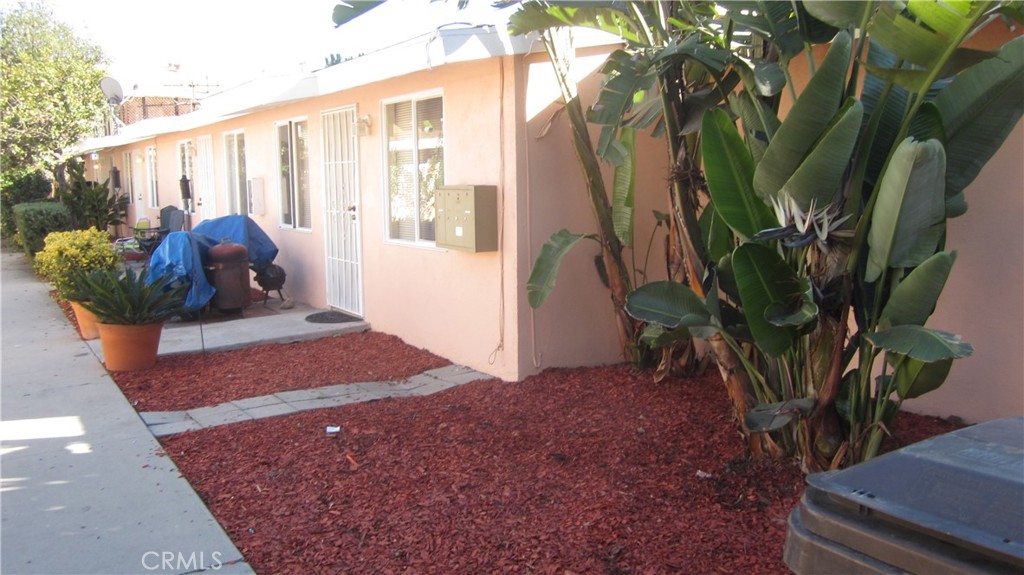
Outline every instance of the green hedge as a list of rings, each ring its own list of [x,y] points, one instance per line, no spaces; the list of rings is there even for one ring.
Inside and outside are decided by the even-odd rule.
[[[13,209],[17,229],[26,253],[30,258],[34,258],[35,253],[43,249],[45,237],[52,232],[59,231],[66,231],[71,229],[71,217],[67,207],[59,203],[47,201],[32,202],[15,205]]]
[[[42,200],[50,195],[52,188],[50,181],[43,172],[20,172],[16,171],[0,173],[0,233],[5,237],[13,236],[16,230],[16,224],[13,212],[13,207],[18,204]]]

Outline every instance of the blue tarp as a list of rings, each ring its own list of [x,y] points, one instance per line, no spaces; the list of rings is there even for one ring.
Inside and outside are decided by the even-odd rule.
[[[193,229],[192,233],[197,235],[201,234],[209,237],[213,244],[219,243],[225,238],[230,238],[232,242],[245,245],[247,249],[248,258],[252,268],[258,271],[272,262],[278,253],[278,248],[262,229],[248,216],[240,215],[232,215],[203,221]]]
[[[208,250],[226,238],[246,246],[249,262],[254,269],[258,270],[273,262],[278,252],[278,248],[262,229],[248,216],[234,215],[203,221],[190,232],[170,232],[153,253],[149,262],[149,276],[152,280],[170,273],[176,280],[192,284],[184,305],[190,310],[199,310],[213,297],[216,290],[207,280],[204,268],[208,261]]]
[[[216,290],[207,281],[203,267],[209,248],[214,244],[205,236],[195,235],[188,232],[171,232],[160,244],[151,257],[149,263],[149,277],[151,281],[164,275],[170,274],[178,281],[191,283],[184,306],[193,311],[202,308],[213,296]]]

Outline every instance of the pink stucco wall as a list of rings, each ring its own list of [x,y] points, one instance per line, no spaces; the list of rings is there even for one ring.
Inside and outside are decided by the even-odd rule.
[[[544,56],[499,58],[449,65],[229,120],[194,130],[161,136],[107,152],[118,165],[124,150],[143,158],[146,146],[157,145],[161,205],[178,204],[177,146],[179,141],[212,135],[218,216],[227,213],[223,134],[241,129],[245,132],[248,178],[264,178],[266,213],[252,216],[281,249],[277,262],[289,273],[285,291],[299,301],[325,308],[323,193],[319,112],[345,106],[356,106],[358,115],[371,116],[371,133],[359,138],[362,244],[365,317],[376,330],[397,334],[409,343],[505,379],[515,380],[549,367],[620,361],[608,296],[597,277],[592,261],[597,246],[583,245],[566,259],[557,289],[546,304],[536,312],[527,306],[525,287],[533,260],[550,234],[564,227],[577,232],[591,232],[594,228],[565,118],[556,117],[544,136],[545,127],[559,106],[554,101],[528,118],[524,101],[552,96],[553,79]],[[381,128],[382,100],[435,90],[444,94],[446,140],[445,181],[449,184],[482,184],[498,186],[501,248],[498,252],[470,253],[398,244],[385,239]],[[273,122],[304,117],[308,121],[313,230],[307,231],[280,228]],[[637,239],[645,248],[653,223],[651,210],[664,204],[665,160],[656,140],[642,136],[642,185],[638,187]],[[131,218],[159,216],[144,200],[135,204]],[[591,102],[599,83],[593,73],[583,84],[585,102]],[[138,183],[145,183],[144,164],[135,164]],[[589,55],[600,60],[600,51]]]
[[[1001,417],[1024,416],[1024,163],[1024,125],[1019,123],[1007,141],[965,192],[969,208],[966,214],[949,221],[947,247],[958,251],[957,259],[929,326],[959,334],[974,347],[973,356],[955,361],[948,379],[938,390],[907,403],[906,408],[912,411],[943,416],[955,415],[974,423]]]
[[[600,250],[594,241],[582,241],[563,261],[556,285],[546,302],[538,310],[531,310],[525,303],[520,341],[526,347],[524,372],[531,373],[547,367],[597,364],[622,361],[609,292],[601,283],[593,260]],[[520,230],[528,235],[523,272],[529,274],[529,266],[551,234],[564,228],[574,233],[594,233],[597,229],[578,162],[572,147],[571,131],[560,102],[553,102],[529,121],[526,128],[528,144],[528,220],[520,223]],[[638,133],[638,157],[635,218],[636,267],[642,268],[648,240],[655,223],[652,210],[666,211],[667,162],[662,140]],[[542,54],[526,59],[529,83],[526,90],[544,90],[545,85],[554,81],[550,64]],[[663,254],[664,232],[658,231],[649,271],[653,279],[664,278]],[[600,84],[600,75],[591,74],[579,84],[584,107],[592,104]],[[604,55],[599,50],[579,53],[584,58]],[[611,186],[611,167],[606,165],[605,185]],[[627,261],[632,261],[633,251],[627,251]],[[592,134],[595,141],[598,133],[594,128]]]

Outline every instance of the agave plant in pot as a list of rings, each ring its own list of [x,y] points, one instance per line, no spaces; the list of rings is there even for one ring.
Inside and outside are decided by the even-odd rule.
[[[171,274],[150,279],[146,270],[136,273],[132,268],[125,271],[105,270],[75,274],[72,280],[77,291],[88,296],[88,301],[83,301],[82,305],[97,316],[99,333],[105,364],[109,371],[128,371],[144,369],[155,365],[163,326],[165,321],[183,312],[183,307],[188,288],[188,284],[177,284]]]

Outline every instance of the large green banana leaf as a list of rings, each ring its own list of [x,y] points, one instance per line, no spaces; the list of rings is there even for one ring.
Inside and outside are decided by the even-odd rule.
[[[735,126],[724,110],[719,109],[707,113],[703,121],[703,153],[706,177],[710,194],[720,216],[743,240],[752,237],[762,230],[780,225],[769,208],[754,192],[752,181],[754,170],[753,160]]]
[[[939,252],[930,257],[901,281],[892,293],[881,314],[879,324],[882,328],[897,325],[916,325],[923,326],[934,310],[956,258],[956,252]]]
[[[620,144],[626,159],[615,169],[612,208],[612,220],[615,233],[621,243],[626,247],[632,249],[633,245],[635,173],[636,165],[635,142],[635,130],[631,128],[621,129]]]
[[[555,285],[560,265],[564,257],[575,245],[588,236],[583,234],[573,234],[564,229],[553,234],[543,246],[535,262],[527,283],[527,289],[528,301],[531,307],[536,308],[540,307],[549,295]]]
[[[695,61],[716,74],[723,71],[732,57],[729,51],[699,43],[698,35],[692,35],[679,42],[671,41],[656,51],[652,48],[630,52],[618,50],[612,54],[602,70],[606,78],[593,107],[588,113],[588,120],[603,126],[598,142],[597,151],[600,156],[618,166],[621,159],[614,144],[617,131],[625,122],[640,128],[654,123],[661,115],[661,103],[654,89],[660,69],[690,60]],[[771,86],[774,82],[771,66],[760,66],[753,73],[752,81]],[[715,90],[709,106],[717,104],[722,95]]]
[[[625,308],[628,314],[636,319],[670,328],[711,326],[711,315],[703,301],[689,287],[677,282],[665,281],[647,283],[628,294]]]
[[[896,146],[909,104],[910,95],[905,88],[891,83],[879,76],[869,73],[873,69],[890,68],[898,65],[898,58],[875,41],[869,41],[867,56],[868,73],[864,74],[861,98],[865,111],[865,126],[875,114],[880,115],[876,131],[870,134],[871,140],[861,143],[861,155],[860,162],[867,162],[864,179],[869,189],[877,182],[891,150]],[[868,131],[864,129],[864,134],[868,136]]]
[[[869,36],[897,56],[899,60],[913,64],[918,68],[894,70],[874,70],[874,73],[896,82],[914,92],[920,92],[929,87],[926,83],[935,79],[937,74],[942,77],[950,76],[990,56],[986,53],[958,46],[988,9],[990,2],[936,2],[931,0],[909,2],[909,15],[897,10],[894,4],[884,3],[872,18],[868,27]]]
[[[929,28],[939,34],[948,37],[954,37],[960,33],[964,25],[964,21],[970,11],[972,2],[963,0],[946,2],[939,2],[932,0],[911,0],[907,5],[908,11]]]
[[[712,262],[717,262],[732,251],[732,236],[727,225],[718,214],[713,203],[709,203],[702,212],[698,222],[700,227],[703,241],[706,247],[708,256]]]
[[[775,197],[802,163],[807,155],[832,123],[843,99],[847,70],[851,53],[851,39],[848,33],[842,32],[837,35],[821,65],[795,103],[769,144],[764,156],[754,174],[753,185],[758,195],[766,201]],[[807,209],[809,205],[801,205],[801,209]]]
[[[769,143],[778,129],[781,123],[774,112],[759,99],[754,97],[747,91],[740,91],[729,95],[729,103],[731,111],[738,117],[742,123],[744,134],[744,140],[756,165],[761,161]]]
[[[648,91],[654,86],[657,78],[657,70],[650,58],[646,54],[633,55],[623,50],[617,50],[611,54],[602,71],[606,79],[599,94],[598,102],[587,113],[588,121],[605,126],[601,132],[596,150],[598,155],[619,167],[625,159],[621,154],[621,148],[614,147],[615,137],[628,111],[634,104],[636,93]]]
[[[948,43],[940,35],[917,23],[914,19],[907,17],[890,4],[883,4],[871,20],[868,29],[870,37],[876,40],[903,59],[924,68],[932,68],[950,47]]]
[[[910,399],[923,395],[940,387],[947,377],[954,359],[970,356],[974,349],[957,335],[916,325],[900,325],[885,330],[866,334],[866,339],[876,346],[889,352],[888,361],[896,366],[893,376],[897,395],[902,399]]]
[[[822,208],[830,204],[840,192],[840,185],[847,170],[859,134],[863,108],[860,101],[851,98],[837,114],[834,122],[827,127],[820,140],[814,146],[793,174],[782,187],[782,191],[792,198],[804,210],[809,210],[813,206]]]
[[[825,0],[804,0],[803,4],[807,12],[819,20],[841,29],[858,26],[862,23],[865,13],[875,8],[875,3],[870,1],[845,1]]]
[[[803,293],[799,277],[775,251],[763,245],[748,242],[737,248],[732,255],[733,267],[745,317],[758,347],[771,357],[778,357],[792,347],[797,333],[795,327],[774,325],[765,315],[773,305],[802,299]]]
[[[927,363],[967,357],[972,354],[973,349],[971,345],[963,341],[959,335],[914,325],[901,325],[880,331],[867,333],[863,336],[876,347],[892,353],[900,354]]]
[[[735,68],[742,79],[745,86],[749,87],[756,95],[769,97],[778,94],[786,84],[785,73],[777,63],[749,59],[737,56]]]
[[[915,267],[933,255],[945,229],[945,205],[944,190],[945,156],[942,145],[936,140],[917,142],[908,137],[898,146],[882,179],[873,212],[868,238],[869,249],[865,277],[866,282],[875,282],[887,267]]]
[[[752,31],[771,42],[779,51],[781,60],[786,61],[800,53],[804,48],[805,42],[816,43],[826,42],[835,35],[836,29],[817,19],[810,16],[802,7],[800,3],[771,0],[731,0],[719,4],[729,11],[729,17],[739,25]]]
[[[1024,109],[1024,37],[1019,37],[1005,44],[996,57],[975,65],[962,73],[936,97],[934,103],[941,113],[946,135],[945,145],[947,158],[946,196],[957,196],[975,179],[981,169],[1001,146],[1017,123]]]
[[[562,1],[558,2],[534,3],[528,2],[522,4],[517,12],[513,13],[509,19],[509,32],[514,35],[521,35],[560,27],[577,26],[598,29],[620,37],[630,42],[641,42],[643,33],[633,19],[624,12],[625,4],[613,2],[590,2],[586,3]]]
[[[908,357],[901,360],[893,375],[898,396],[902,399],[911,399],[923,395],[940,387],[946,381],[954,359],[939,360],[935,362],[927,363]]]

